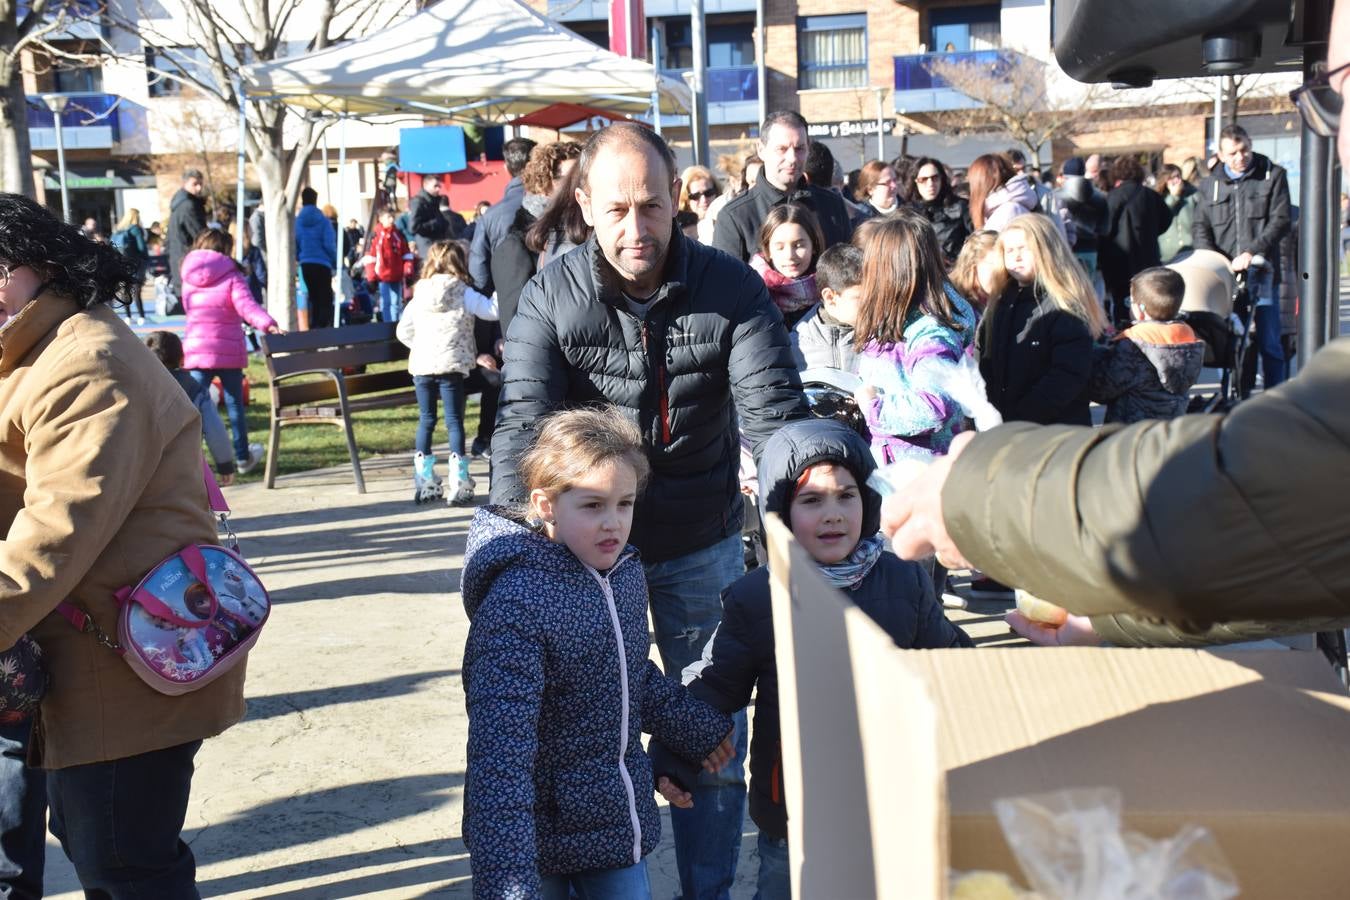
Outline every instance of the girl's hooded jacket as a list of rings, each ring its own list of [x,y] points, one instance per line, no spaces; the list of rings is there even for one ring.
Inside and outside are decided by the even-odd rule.
[[[245,321],[262,332],[276,325],[275,320],[254,300],[245,275],[229,256],[209,250],[193,250],[182,262],[183,300],[186,315],[183,369],[242,369],[246,367],[248,353],[241,325]]]
[[[691,764],[706,757],[731,730],[731,719],[693,698],[649,661],[646,577],[637,551],[629,545],[613,568],[603,574],[586,566],[570,551],[493,508],[480,508],[475,515],[465,553],[462,595],[471,624],[463,662],[464,684],[470,721],[463,835],[471,856],[474,897],[534,897],[540,893],[539,876],[636,865],[659,841],[660,825],[650,764],[638,737],[646,730]]]
[[[436,274],[419,280],[414,288],[413,300],[403,307],[396,329],[396,337],[410,349],[408,370],[411,375],[468,375],[476,365],[475,317],[490,321],[498,320],[497,302],[482,295],[459,279],[449,274]]]
[[[784,801],[775,643],[768,568],[760,567],[741,577],[722,593],[723,618],[703,658],[710,661],[688,685],[691,694],[727,713],[743,709],[755,698],[754,726],[751,730],[749,805],[751,817],[762,832],[776,839],[787,839],[787,813]],[[924,649],[974,646],[967,634],[946,619],[927,571],[919,564],[903,560],[886,551],[859,583],[842,593],[874,620],[900,648]],[[765,443],[758,470],[761,510],[785,517],[799,479],[808,467],[827,461],[845,465],[861,486],[876,467],[868,443],[844,424],[831,419],[808,419],[787,424]],[[668,753],[661,740],[651,741],[654,771],[688,785],[698,772]],[[864,486],[862,528],[864,538],[876,534],[880,523],[881,496]]]

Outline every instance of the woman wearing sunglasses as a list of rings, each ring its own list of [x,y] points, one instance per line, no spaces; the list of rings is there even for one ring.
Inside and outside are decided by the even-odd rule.
[[[78,631],[55,610],[66,599],[85,612],[102,635],[117,635],[117,590],[136,583],[159,562],[188,543],[216,543],[216,531],[202,483],[201,420],[187,395],[110,306],[131,300],[138,283],[137,266],[108,245],[95,243],[25,196],[0,192],[0,485],[0,518],[7,530],[0,544],[0,647],[9,647],[27,633],[41,646],[50,681],[34,719],[30,761],[46,770],[51,832],[59,839],[89,897],[197,898],[194,856],[180,836],[189,799],[194,759],[203,739],[221,732],[242,718],[245,667],[241,664],[195,692],[174,697],[152,691],[96,633]],[[6,797],[23,783],[8,746],[0,770],[0,796]],[[25,811],[19,828],[41,848],[44,819],[36,802]],[[0,859],[0,870],[42,871],[33,860]]]
[[[968,235],[973,231],[967,202],[956,194],[950,182],[946,168],[937,159],[921,158],[910,169],[912,174],[901,187],[903,201],[914,207],[929,220],[937,234],[940,248],[949,265],[956,260]]]
[[[677,219],[687,237],[711,246],[713,218],[710,214],[713,203],[722,193],[712,172],[703,166],[690,166],[681,173],[681,192]]]

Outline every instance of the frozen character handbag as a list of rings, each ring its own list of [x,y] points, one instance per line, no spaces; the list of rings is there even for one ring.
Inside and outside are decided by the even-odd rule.
[[[203,462],[205,479],[212,510],[220,516],[235,549],[207,544],[190,544],[158,563],[136,586],[123,588],[115,594],[119,609],[116,639],[102,631],[85,612],[65,602],[58,609],[79,630],[93,633],[104,645],[119,653],[141,680],[162,694],[179,695],[204,687],[239,663],[256,641],[271,611],[271,599],[258,577],[239,554],[227,521],[228,508],[212,475]]]

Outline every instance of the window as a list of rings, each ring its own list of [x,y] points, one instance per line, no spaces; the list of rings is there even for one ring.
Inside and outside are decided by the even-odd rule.
[[[169,76],[175,73],[189,74],[199,79],[209,78],[209,65],[204,50],[195,47],[147,48],[146,63],[149,97],[180,96],[186,87],[182,81]]]
[[[936,9],[929,12],[929,21],[931,42],[930,46],[931,52],[963,52],[996,49],[1001,48],[1001,9],[999,4]]]
[[[52,70],[53,91],[57,93],[103,93],[103,87],[101,66],[69,66],[61,64]]]
[[[723,68],[755,65],[755,52],[752,17],[734,15],[710,17],[705,32],[707,55],[706,65],[710,68]],[[665,21],[665,51],[661,67],[668,70],[687,70],[693,67],[689,18],[684,17],[679,19],[672,18]]]
[[[798,23],[799,89],[841,88],[866,86],[868,82],[866,14],[800,17]]]

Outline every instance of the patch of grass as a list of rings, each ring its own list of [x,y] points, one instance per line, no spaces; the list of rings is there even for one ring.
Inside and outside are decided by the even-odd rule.
[[[278,474],[285,474],[335,466],[350,466],[344,431],[336,425],[315,424],[286,426],[281,429],[278,456]],[[382,454],[413,454],[419,412],[415,401],[404,407],[358,412],[352,416],[353,429],[360,457],[364,460]],[[246,373],[250,383],[247,423],[250,441],[266,444],[269,430],[270,408],[267,369],[261,359],[251,358]],[[466,406],[464,429],[468,441],[476,433],[479,407],[477,395],[471,395]],[[444,410],[438,410],[438,426],[432,442],[439,445],[445,441]],[[265,467],[260,466],[252,472],[238,478],[242,482],[261,481]],[[403,368],[406,362],[371,365],[370,372]]]

